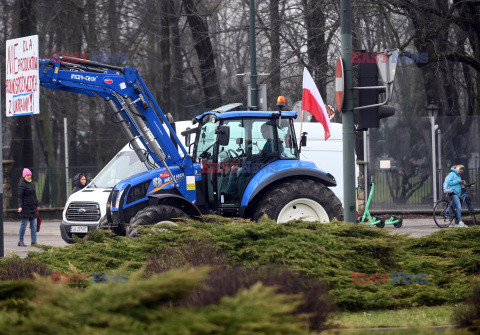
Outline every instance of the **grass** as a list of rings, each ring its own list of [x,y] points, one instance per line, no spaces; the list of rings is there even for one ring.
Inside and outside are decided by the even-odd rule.
[[[322,332],[322,335],[328,335],[332,334],[339,335],[366,335],[377,334],[400,335],[472,335],[468,331],[461,329],[457,329],[449,327],[445,328],[435,328],[421,327],[416,327],[401,328],[385,329],[381,329],[375,328],[374,330],[370,329],[351,329],[333,330]]]
[[[356,312],[345,312],[339,315],[335,320],[338,325],[342,328],[363,328],[386,327],[407,327],[420,326],[424,327],[433,326],[452,325],[452,314],[454,306],[441,306],[423,307],[395,310],[380,310]]]

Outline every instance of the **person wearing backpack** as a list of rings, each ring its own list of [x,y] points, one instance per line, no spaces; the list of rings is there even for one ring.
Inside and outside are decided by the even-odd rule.
[[[460,196],[462,192],[462,185],[466,185],[466,181],[461,179],[461,175],[465,169],[463,165],[456,165],[451,168],[451,172],[446,176],[443,186],[444,192],[450,195],[453,204],[455,208],[458,224],[455,224],[452,220],[451,227],[467,227],[462,220],[461,215],[461,207]]]

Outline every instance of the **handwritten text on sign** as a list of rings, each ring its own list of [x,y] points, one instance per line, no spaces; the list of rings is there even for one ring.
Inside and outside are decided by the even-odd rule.
[[[6,115],[10,116],[34,114],[39,114],[39,84],[38,41],[38,34],[33,36],[23,37],[6,41]]]

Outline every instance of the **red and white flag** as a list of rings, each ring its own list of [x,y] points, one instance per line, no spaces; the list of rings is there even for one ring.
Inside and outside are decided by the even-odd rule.
[[[327,109],[325,105],[317,87],[314,81],[307,68],[304,68],[303,79],[303,89],[302,106],[302,110],[306,111],[313,115],[317,121],[322,124],[325,132],[325,141],[331,136],[330,129],[330,120]]]

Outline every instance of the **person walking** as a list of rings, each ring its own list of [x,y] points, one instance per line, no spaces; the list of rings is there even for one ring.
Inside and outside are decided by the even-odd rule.
[[[465,169],[463,165],[456,165],[451,168],[451,172],[446,176],[443,186],[444,192],[451,195],[450,196],[456,211],[456,216],[459,224],[455,224],[452,220],[451,227],[466,227],[461,217],[461,207],[460,196],[462,192],[462,185],[466,185],[465,181],[461,179],[461,175]]]
[[[76,175],[75,175],[73,179],[73,183],[74,187],[72,191],[72,194],[78,191],[79,191],[85,187],[87,183],[86,177],[84,174],[80,173]]]
[[[37,245],[37,214],[39,209],[35,186],[32,180],[32,172],[28,168],[24,168],[23,173],[18,185],[18,211],[22,219],[20,229],[18,246],[27,247],[23,241],[28,221],[30,222],[31,232],[31,245]]]

